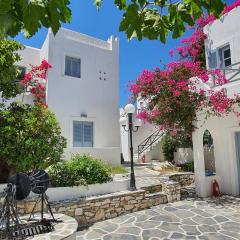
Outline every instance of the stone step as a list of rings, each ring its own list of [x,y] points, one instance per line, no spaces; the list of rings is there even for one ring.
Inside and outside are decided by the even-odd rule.
[[[147,194],[160,193],[162,192],[162,184],[156,184],[154,185],[153,185],[141,187],[141,189],[145,190]]]
[[[155,206],[160,204],[164,204],[168,203],[168,199],[167,194],[166,194],[162,192],[157,192],[159,193],[153,193],[147,194],[145,195],[145,199],[148,199],[148,201],[150,204],[150,206]]]

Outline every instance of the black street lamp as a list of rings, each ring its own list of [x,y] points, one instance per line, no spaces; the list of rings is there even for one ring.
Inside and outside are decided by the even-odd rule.
[[[132,132],[137,132],[139,128],[141,125],[141,121],[140,119],[136,119],[133,124],[133,115],[135,111],[135,108],[133,104],[127,104],[124,109],[125,111],[125,112],[124,116],[120,118],[120,122],[123,128],[126,132],[129,132],[130,146],[131,167],[130,180],[130,190],[132,191],[136,190],[135,176],[134,171],[133,150]],[[127,125],[128,122],[128,128],[126,127]]]

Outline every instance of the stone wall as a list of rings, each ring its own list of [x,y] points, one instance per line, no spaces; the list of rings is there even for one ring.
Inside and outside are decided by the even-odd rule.
[[[149,208],[153,206],[166,203],[175,201],[180,199],[180,185],[173,181],[169,181],[162,184],[162,188],[163,192],[155,192],[151,193],[145,190],[130,191],[116,192],[116,193],[99,196],[89,197],[82,199],[77,199],[69,201],[53,202],[51,203],[52,209],[54,213],[62,213],[75,218],[78,222],[80,226],[84,226],[98,221],[116,217],[120,215],[137,211]],[[35,202],[33,199],[29,199],[18,203],[19,211],[22,214],[29,214],[34,206]],[[40,210],[39,204],[36,208],[36,212]]]
[[[128,191],[94,197],[90,197],[83,199],[61,202],[55,202],[51,203],[52,209],[54,213],[63,213],[67,215],[75,218],[81,226],[87,225],[98,221],[111,218],[128,213],[137,211],[152,207],[153,206],[168,202],[168,198],[166,194],[160,193],[153,195],[149,195],[143,190],[139,190],[132,192]],[[34,200],[27,200],[29,201],[24,201],[18,204],[19,212],[23,214],[29,214],[34,206],[35,202]],[[37,205],[36,211],[40,211],[40,205]]]
[[[178,173],[176,174],[170,175],[169,178],[171,180],[178,182],[182,188],[183,187],[193,185],[195,181],[195,177],[194,173]]]
[[[156,184],[158,185],[153,185],[142,187],[141,188],[141,189],[146,191],[147,194],[151,193],[162,192],[162,184]]]

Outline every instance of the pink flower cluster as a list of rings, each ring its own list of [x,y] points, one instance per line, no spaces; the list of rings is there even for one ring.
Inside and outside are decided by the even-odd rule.
[[[198,80],[194,81],[194,77],[198,77],[201,81],[205,83],[209,81],[209,76],[213,74],[216,84],[223,85],[228,82],[226,78],[219,69],[208,71],[205,66],[204,43],[206,36],[203,31],[203,27],[207,24],[211,24],[215,19],[214,15],[204,16],[198,20],[196,29],[191,36],[182,40],[182,46],[176,48],[176,52],[181,57],[180,61],[173,61],[167,64],[164,70],[157,69],[153,71],[144,70],[135,83],[130,84],[130,90],[134,96],[140,97],[148,102],[148,107],[138,114],[138,118],[150,122],[154,122],[158,124],[162,130],[168,131],[173,137],[179,133],[183,132],[190,136],[194,128],[193,122],[197,120],[196,113],[201,110],[207,110],[206,113],[210,113],[219,116],[223,116],[233,111],[240,118],[240,114],[233,109],[234,103],[240,103],[240,97],[228,98],[223,89],[219,91],[207,91],[203,89],[199,89],[199,84],[197,85]],[[240,0],[237,0],[235,3],[225,8],[224,13],[226,13],[239,6],[240,6]],[[173,56],[175,52],[173,49],[169,51],[170,56]]]
[[[217,18],[213,15],[207,15],[209,16],[204,15],[203,16],[199,18],[197,22],[198,26],[203,27],[209,24],[212,24],[216,19]],[[236,0],[235,2],[225,7],[222,13],[222,15],[226,14],[230,12],[234,9],[240,6],[240,0]]]
[[[223,85],[227,83],[228,83],[228,81],[225,76],[221,71],[222,70],[217,69],[213,69],[212,71],[211,69],[211,74],[213,75],[215,79],[215,83],[218,85]]]
[[[236,0],[234,3],[225,7],[223,13],[224,14],[228,13],[239,6],[240,6],[240,0]]]
[[[46,60],[42,60],[41,64],[39,66],[31,65],[30,64],[31,68],[29,72],[25,74],[24,78],[21,80],[21,84],[25,87],[29,89],[30,89],[31,93],[35,96],[35,102],[44,106],[45,108],[46,106],[45,101],[45,97],[46,87],[45,89],[46,82],[46,78],[47,70],[52,67]]]
[[[226,114],[229,109],[230,109],[232,105],[232,101],[225,95],[224,90],[220,90],[220,91],[213,92],[209,99],[211,105],[215,111],[221,114]]]
[[[207,15],[203,15],[197,20],[197,24],[198,26],[203,28],[205,26],[209,24],[212,24],[216,19],[217,18],[213,15],[211,15],[205,16]]]

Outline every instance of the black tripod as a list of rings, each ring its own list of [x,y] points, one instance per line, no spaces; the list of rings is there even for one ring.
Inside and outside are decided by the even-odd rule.
[[[39,203],[41,204],[41,217],[40,222],[44,222],[48,221],[44,218],[44,205],[46,206],[47,210],[48,211],[49,211],[52,218],[52,219],[47,220],[53,222],[57,222],[57,221],[54,217],[51,207],[46,194],[44,193],[43,193],[39,195],[38,198],[35,203],[30,215],[29,219],[28,219],[29,221],[34,219],[34,212],[36,208]]]
[[[17,211],[15,195],[16,191],[16,188],[14,184],[8,183],[7,187],[4,191],[4,198],[3,205],[2,209],[0,213],[0,238],[2,239],[6,238],[7,239],[15,239],[13,238],[17,236],[19,237],[23,236],[21,231],[22,229],[18,215]]]

